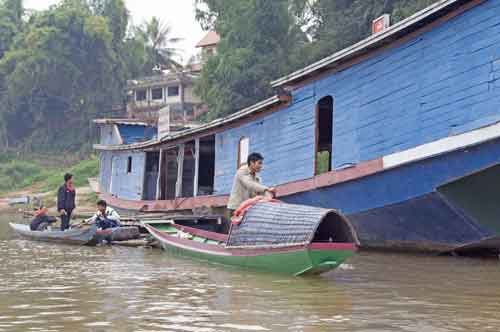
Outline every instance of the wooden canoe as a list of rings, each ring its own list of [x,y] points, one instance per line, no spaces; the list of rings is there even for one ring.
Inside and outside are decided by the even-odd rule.
[[[9,223],[10,228],[17,234],[25,238],[32,240],[48,242],[55,242],[59,243],[80,245],[91,244],[97,232],[97,226],[93,225],[87,228],[76,228],[63,231],[58,230],[34,231],[30,230],[29,225],[23,224]]]
[[[301,275],[318,274],[334,269],[355,253],[357,246],[357,238],[348,221],[335,210],[330,210],[279,203],[258,203],[247,212],[240,225],[231,227],[229,235],[222,234],[166,222],[162,224],[150,224],[144,223],[144,226],[153,237],[158,240],[165,250],[186,256],[219,263],[272,272],[291,274],[297,276]]]

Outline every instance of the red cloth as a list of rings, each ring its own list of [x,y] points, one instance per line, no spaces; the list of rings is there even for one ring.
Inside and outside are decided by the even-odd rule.
[[[235,211],[232,216],[231,221],[233,225],[238,225],[247,211],[256,204],[262,202],[272,202],[276,203],[281,201],[278,200],[273,198],[267,198],[263,196],[257,196],[255,197],[247,200],[242,203]]]
[[[74,184],[73,183],[69,184],[71,183],[66,183],[66,186],[67,190],[68,190],[72,192],[76,191],[75,190]]]

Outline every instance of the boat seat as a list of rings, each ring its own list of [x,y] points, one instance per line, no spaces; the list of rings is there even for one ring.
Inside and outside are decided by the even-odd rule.
[[[187,226],[184,226],[176,224],[172,224],[171,226],[174,227],[179,230],[193,235],[205,238],[209,240],[213,240],[221,242],[226,242],[228,237],[226,234],[222,234],[208,231],[202,230]]]

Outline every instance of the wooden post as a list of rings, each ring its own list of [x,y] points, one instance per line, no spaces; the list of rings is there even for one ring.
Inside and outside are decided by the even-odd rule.
[[[162,176],[163,158],[163,149],[160,149],[159,160],[158,173],[157,177],[156,192],[156,200],[159,200],[161,197],[161,180]]]
[[[177,156],[178,169],[176,187],[176,198],[182,196],[182,185],[183,169],[184,155],[185,145],[181,143],[178,147],[178,158]]]
[[[195,171],[194,175],[193,192],[193,196],[196,197],[198,196],[198,189],[199,169],[199,164],[200,144],[200,140],[198,137],[195,141]]]

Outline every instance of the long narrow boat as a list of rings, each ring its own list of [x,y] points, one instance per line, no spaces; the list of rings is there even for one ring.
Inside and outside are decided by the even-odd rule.
[[[97,229],[96,225],[86,228],[76,228],[63,231],[58,230],[34,231],[30,230],[29,225],[12,223],[8,224],[15,233],[27,239],[48,242],[55,242],[59,243],[80,245],[93,244]]]
[[[239,225],[233,225],[228,235],[213,232],[166,222],[162,224],[143,224],[151,235],[159,241],[164,249],[179,254],[213,262],[273,272],[277,272],[295,275],[319,274],[337,267],[355,253],[358,241],[348,220],[335,210],[280,203],[258,203],[248,210]]]

